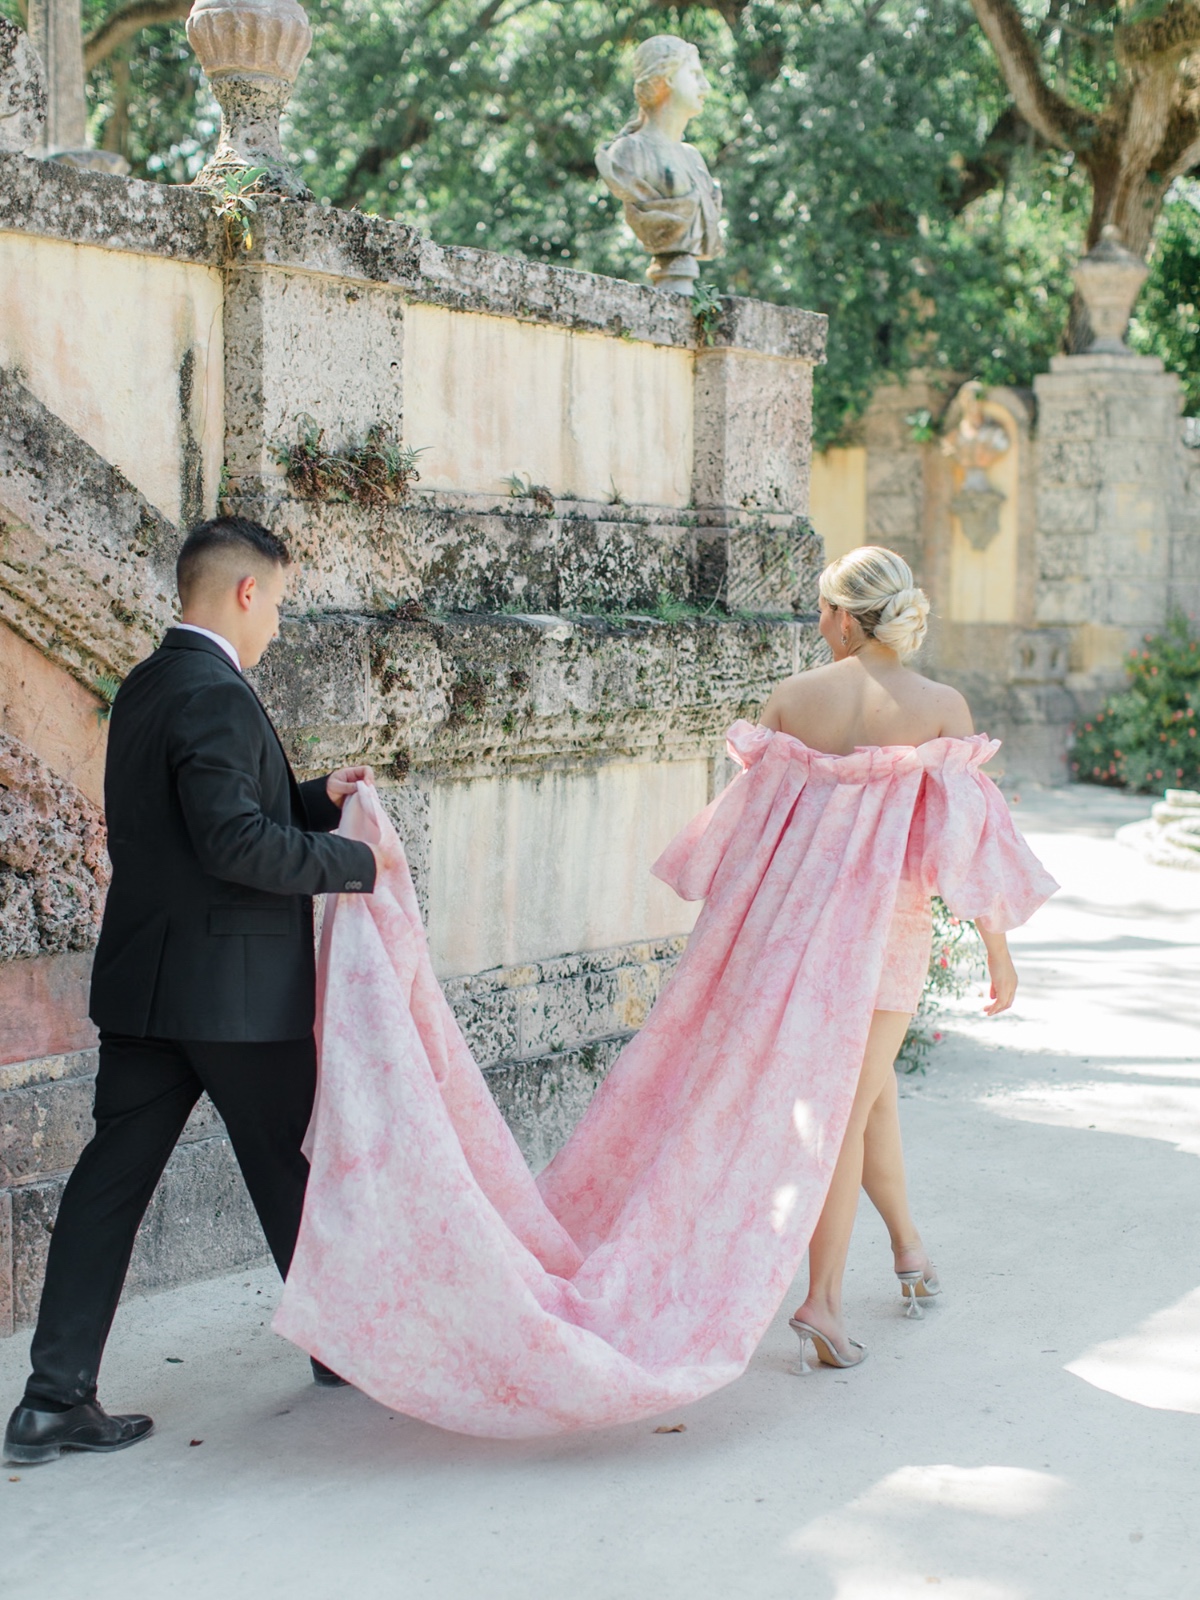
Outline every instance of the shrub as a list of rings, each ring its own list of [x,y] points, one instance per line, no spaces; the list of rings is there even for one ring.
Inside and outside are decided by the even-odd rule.
[[[1094,718],[1077,729],[1071,754],[1072,774],[1081,781],[1147,792],[1160,792],[1167,787],[1200,788],[1200,643],[1186,617],[1176,614],[1159,635],[1146,635],[1143,649],[1132,652],[1127,661],[1129,688],[1109,698]]]

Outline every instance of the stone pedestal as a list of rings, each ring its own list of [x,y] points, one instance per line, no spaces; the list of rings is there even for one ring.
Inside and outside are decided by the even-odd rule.
[[[693,499],[697,516],[694,592],[701,598],[720,597],[731,610],[794,613],[808,596],[823,551],[808,519],[811,466],[812,383],[814,363],[823,359],[824,319],[762,303],[730,298],[712,345],[700,348],[695,361]]]
[[[1146,632],[1160,628],[1169,609],[1171,572],[1171,509],[1179,463],[1180,382],[1157,358],[1097,353],[1053,358],[1050,372],[1035,379],[1039,425],[1037,509],[1036,621],[1070,629],[1070,685],[1088,700],[1123,684],[1122,659]]]

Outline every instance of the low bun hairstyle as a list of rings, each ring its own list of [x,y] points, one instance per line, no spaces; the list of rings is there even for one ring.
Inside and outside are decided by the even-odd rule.
[[[865,634],[894,651],[902,660],[918,652],[926,635],[930,604],[923,590],[914,585],[911,568],[898,554],[880,546],[859,547],[827,566],[819,581],[819,592],[829,605],[845,610],[858,621]]]

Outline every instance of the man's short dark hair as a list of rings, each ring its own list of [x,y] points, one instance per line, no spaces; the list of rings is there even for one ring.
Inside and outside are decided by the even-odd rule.
[[[185,602],[198,585],[205,567],[214,555],[242,553],[258,561],[281,567],[290,565],[291,558],[286,543],[262,525],[244,517],[226,516],[204,521],[194,526],[181,549],[176,564],[177,587],[181,600]]]

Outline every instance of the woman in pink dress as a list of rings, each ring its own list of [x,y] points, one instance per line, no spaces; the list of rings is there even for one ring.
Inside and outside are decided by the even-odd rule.
[[[900,1271],[916,1296],[937,1286],[907,1209],[890,1070],[929,961],[931,892],[983,929],[999,1011],[1016,989],[1003,931],[1024,922],[1056,887],[1015,831],[1004,799],[980,769],[997,746],[972,731],[961,698],[902,666],[924,629],[926,603],[899,557],[872,549],[837,562],[823,577],[822,625],[840,660],[780,686],[758,726],[736,722],[727,744],[744,773],[672,842],[652,870],[683,897],[706,902],[676,971],[560,1153],[533,1179],[437,986],[402,849],[370,788],[346,802],[342,830],[372,843],[382,863],[374,895],[340,897],[325,916],[320,971],[320,1090],[310,1138],[312,1169],[301,1233],[275,1328],[387,1406],[459,1432],[514,1438],[609,1425],[670,1411],[737,1378],[770,1325],[811,1245],[810,1293],[793,1325],[828,1364],[860,1359],[841,1322],[841,1274],[860,1180],[887,1218]]]
[[[919,650],[925,636],[930,603],[900,556],[879,547],[860,547],[828,566],[820,580],[820,627],[834,662],[790,678],[776,688],[764,709],[761,723],[830,756],[849,756],[862,747],[921,746],[938,739],[970,737],[975,729],[964,697],[952,687],[920,676],[904,663]],[[829,1191],[809,1246],[809,1294],[790,1322],[804,1346],[810,1339],[821,1362],[840,1367],[857,1365],[866,1354],[861,1344],[846,1337],[840,1290],[861,1185],[888,1226],[896,1271],[909,1314],[920,1315],[921,1302],[942,1292],[908,1207],[894,1063],[924,986],[931,948],[931,908],[917,878],[905,872],[901,876],[858,1085]],[[1017,980],[1004,932],[981,926],[991,983],[990,1016],[1008,1009],[1016,996]]]

